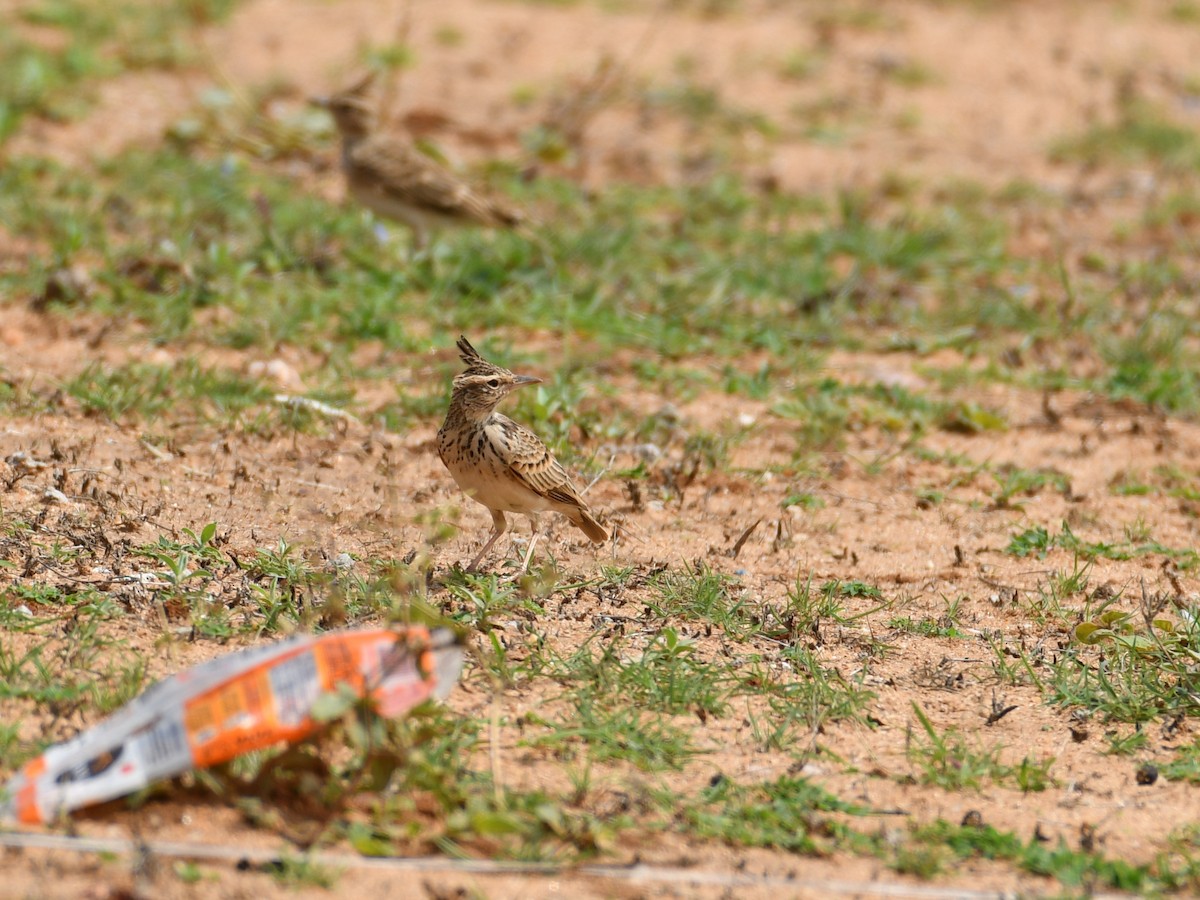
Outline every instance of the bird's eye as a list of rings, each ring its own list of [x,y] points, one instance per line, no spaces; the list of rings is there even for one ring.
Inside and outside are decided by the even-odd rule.
[[[492,388],[498,388],[500,383],[498,378],[492,378],[487,381],[487,385]]]

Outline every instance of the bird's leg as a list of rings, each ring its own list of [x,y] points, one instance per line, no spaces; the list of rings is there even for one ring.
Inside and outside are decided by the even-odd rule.
[[[410,261],[416,261],[426,257],[429,245],[429,238],[427,230],[418,222],[408,222],[412,235],[409,256]]]
[[[508,523],[502,510],[489,509],[493,518],[493,531],[490,537],[481,550],[467,567],[467,572],[475,572],[479,563],[499,538],[507,531]]]
[[[531,537],[526,552],[522,561],[521,571],[527,574],[532,555],[539,536],[539,524],[538,517],[534,514],[530,514],[529,517],[531,525]]]

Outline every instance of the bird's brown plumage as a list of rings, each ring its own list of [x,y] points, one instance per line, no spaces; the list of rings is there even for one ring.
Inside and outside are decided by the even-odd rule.
[[[321,103],[331,111],[342,138],[342,165],[349,192],[357,201],[379,215],[403,222],[413,229],[416,246],[424,246],[431,231],[461,225],[477,225],[487,227],[515,227],[523,221],[523,214],[511,205],[482,194],[400,136],[377,131],[375,110],[367,97],[374,77],[369,75]]]
[[[546,509],[563,514],[595,543],[608,540],[608,533],[595,519],[566,472],[534,432],[494,410],[497,404],[511,391],[523,385],[537,383],[540,379],[517,375],[484,359],[463,336],[457,345],[467,370],[456,377],[449,411],[438,435],[438,454],[460,487],[492,512],[493,534],[470,567],[474,567],[507,528],[506,511],[529,515],[536,522],[537,513]]]

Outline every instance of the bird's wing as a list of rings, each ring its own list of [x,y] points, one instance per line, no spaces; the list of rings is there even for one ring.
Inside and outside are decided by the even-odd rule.
[[[349,161],[358,179],[393,200],[486,225],[514,225],[520,220],[520,214],[481,195],[434,161],[403,141],[390,136],[380,136],[362,142],[352,150]]]
[[[576,507],[586,508],[564,468],[559,464],[550,451],[533,432],[509,419],[503,419],[499,425],[507,439],[503,445],[505,459],[513,476],[523,484],[538,494],[550,500]]]

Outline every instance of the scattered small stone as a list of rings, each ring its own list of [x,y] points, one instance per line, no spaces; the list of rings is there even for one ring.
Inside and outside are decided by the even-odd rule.
[[[138,572],[115,577],[113,582],[135,584],[148,587],[167,587],[168,583],[164,580],[160,574],[152,572]]]
[[[641,460],[648,463],[653,463],[663,457],[663,451],[656,444],[647,442],[635,445],[632,449],[633,454]]]
[[[352,556],[347,553],[343,552],[336,555],[332,561],[333,568],[339,573],[348,573],[353,569],[355,562]]]
[[[981,813],[977,810],[969,810],[964,814],[961,824],[962,827],[979,828],[983,828],[984,821]]]
[[[361,424],[359,419],[350,413],[321,401],[306,397],[292,396],[285,394],[279,394],[273,398],[275,403],[294,408],[308,410],[331,419],[338,419]]]
[[[171,453],[157,447],[143,438],[139,442],[144,449],[159,461],[170,461],[174,458]]]
[[[34,306],[39,309],[52,302],[72,303],[88,299],[95,293],[94,283],[88,270],[79,264],[57,269],[49,275],[43,293],[36,300]]]
[[[1157,767],[1150,763],[1144,763],[1137,768],[1135,776],[1136,783],[1141,786],[1149,786],[1154,784],[1158,779],[1159,773]]]
[[[5,458],[5,462],[13,468],[30,472],[37,471],[48,468],[52,465],[48,462],[36,459],[24,451],[19,451]]]
[[[673,404],[669,402],[663,405],[655,414],[657,418],[668,424],[677,424],[682,422],[682,415],[679,409]]]
[[[43,502],[64,505],[70,504],[71,500],[66,494],[56,488],[48,487],[42,493],[41,498]]]
[[[281,359],[273,359],[268,361],[255,361],[250,363],[247,370],[250,377],[272,382],[277,387],[287,391],[302,392],[306,389],[302,378],[293,366]]]

